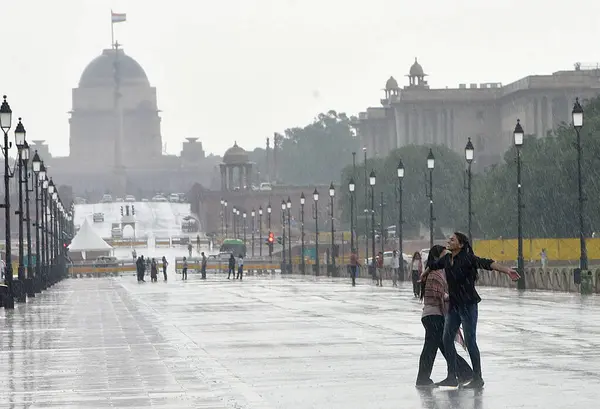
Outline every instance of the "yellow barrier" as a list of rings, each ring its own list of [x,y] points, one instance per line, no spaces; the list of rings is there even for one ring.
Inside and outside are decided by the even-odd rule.
[[[244,263],[244,270],[265,269],[279,269],[281,265],[273,263],[271,264],[261,263]],[[201,270],[201,264],[199,263],[188,263],[188,270]],[[214,269],[219,267],[219,263],[210,263],[207,265],[207,269]],[[178,271],[183,269],[183,263],[176,263],[176,270]],[[225,269],[228,267],[228,263],[224,262],[221,264],[221,268]]]
[[[105,273],[128,272],[136,272],[136,266],[125,266],[103,267],[95,267],[91,265],[89,266],[74,266],[69,268],[69,274],[77,274],[100,273]]]
[[[579,239],[573,238],[563,238],[559,239],[523,239],[523,255],[526,260],[540,261],[542,249],[545,249],[547,255],[549,260],[558,260],[562,261],[575,260],[579,259],[580,255],[580,246]],[[499,240],[478,240],[474,242],[474,251],[478,256],[488,258],[499,261],[516,261],[518,251],[516,239],[503,239]],[[589,259],[594,260],[600,259],[600,238],[587,238],[586,243],[587,251]]]

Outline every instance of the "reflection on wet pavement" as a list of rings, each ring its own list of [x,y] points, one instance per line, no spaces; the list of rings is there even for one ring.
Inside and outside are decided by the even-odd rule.
[[[423,335],[418,304],[408,285],[399,289],[373,287],[366,280],[353,289],[343,280],[320,278],[249,278],[243,282],[212,278],[204,282],[191,275],[188,283],[179,281],[137,284],[134,277],[111,279],[85,279],[65,281],[13,311],[0,310],[0,408],[282,408],[425,408],[429,409],[564,408],[596,407],[600,394],[600,356],[600,298],[557,293],[518,293],[508,290],[483,288],[478,334],[486,383],[484,391],[438,389],[421,391],[413,388]],[[445,363],[439,355],[432,379],[439,380],[445,376]]]

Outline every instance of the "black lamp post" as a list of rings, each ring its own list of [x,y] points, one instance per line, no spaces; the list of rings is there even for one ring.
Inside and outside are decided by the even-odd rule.
[[[241,224],[241,214],[240,209],[236,208],[236,238],[238,238],[238,240],[241,236],[241,229],[242,231]]]
[[[262,206],[263,205],[259,206],[258,215],[259,213],[259,257],[262,257],[262,245],[263,247],[262,238],[262,217],[263,211]]]
[[[582,182],[582,150],[580,134],[584,121],[584,111],[577,97],[572,112],[573,125],[576,131],[577,143],[578,178],[578,202],[579,224],[580,250],[580,269],[583,271],[588,269],[588,261],[585,237],[584,224],[584,202]]]
[[[287,212],[288,232],[288,252],[289,262],[287,266],[287,272],[291,274],[292,270],[292,257],[291,238],[292,234],[291,233],[291,208],[292,204],[289,196],[286,203]],[[285,246],[285,241],[284,244]]]
[[[350,194],[350,219],[351,247],[351,252],[355,252],[354,243],[354,196],[355,188],[356,186],[353,178],[351,178],[349,182],[348,187]]]
[[[369,181],[367,175],[367,151],[366,147],[363,147],[364,161],[364,204],[365,226],[365,255],[367,262],[369,259],[369,224],[368,211],[369,213],[368,206],[368,183]]]
[[[434,237],[434,227],[433,222],[434,224],[433,201],[433,194],[432,190],[433,186],[433,171],[435,163],[435,159],[431,148],[427,158],[427,167],[429,170],[429,187],[430,221],[430,248],[433,247]]]
[[[398,205],[399,212],[398,217],[398,225],[397,230],[398,234],[399,248],[400,272],[401,270],[400,279],[404,280],[405,271],[404,270],[403,245],[403,184],[402,184],[404,176],[405,170],[401,159],[397,167],[398,189],[399,194],[398,197],[399,202]]]
[[[35,207],[36,246],[36,265],[34,283],[34,291],[39,293],[41,290],[40,280],[41,274],[41,267],[44,261],[43,254],[40,250],[40,244],[43,248],[41,229],[42,227],[40,222],[39,205],[40,197],[39,193],[40,187],[40,182],[43,182],[45,175],[45,169],[36,149],[32,162],[32,167],[34,174]]]
[[[301,266],[302,274],[305,274],[305,252],[304,229],[304,211],[305,197],[303,192],[302,191],[300,198],[300,204],[301,210],[300,208],[301,220]]]
[[[232,221],[233,237],[236,238],[237,238],[236,219],[236,215],[237,213],[236,208],[237,207],[233,206],[232,211]]]
[[[385,206],[384,199],[384,193],[382,190],[380,193],[380,209],[381,207],[380,214],[380,234],[381,252],[383,255],[384,251],[384,243],[385,245],[384,235],[383,230],[384,232],[384,204]]]
[[[272,231],[271,228],[271,218],[272,208],[270,202],[267,207],[267,219],[269,236]],[[272,242],[269,246],[269,256],[272,260],[272,254],[273,246]]]
[[[15,138],[18,151],[17,165],[18,173],[18,218],[19,224],[18,228],[19,238],[19,255],[18,276],[19,286],[18,286],[15,294],[18,302],[26,302],[26,294],[24,288],[26,276],[24,262],[24,236],[23,225],[24,221],[23,204],[23,172],[23,151],[26,145],[26,132],[20,118],[15,130]]]
[[[319,193],[315,187],[313,194],[314,205],[313,203],[314,208],[313,217],[315,221],[315,263],[316,269],[315,274],[316,276],[320,275],[320,271],[319,248],[319,241],[318,218],[318,205]]]
[[[48,191],[49,187],[49,181],[46,173],[42,183],[42,188],[40,204],[41,204],[42,228],[43,226],[42,232],[44,245],[41,250],[44,254],[44,263],[42,273],[42,289],[47,289],[49,284],[48,277],[49,277],[50,255],[50,241],[48,217],[49,211],[49,205],[48,203],[49,195]]]
[[[252,231],[251,236],[251,242],[252,250],[251,254],[253,258],[255,254],[254,255],[255,240],[254,242],[255,234],[255,225],[256,213],[254,207],[251,212],[252,221],[251,222],[251,227]]]
[[[225,239],[227,237],[228,231],[228,211],[227,213],[228,204],[227,200],[224,200],[223,206],[224,206],[223,214],[225,225],[224,235],[223,239]]]
[[[285,230],[286,222],[285,217],[286,205],[285,201],[282,200],[281,205],[282,227],[282,273],[285,273],[287,269],[286,264],[287,263],[286,256],[286,228]]]
[[[224,213],[225,209],[224,204],[225,202],[223,198],[222,197],[220,201],[221,207],[221,214],[220,212],[221,220],[221,235],[223,239],[224,237]]]
[[[520,150],[523,145],[524,139],[524,132],[519,120],[518,118],[514,131],[514,141],[517,153],[517,213],[518,233],[517,231],[518,239],[518,250],[517,267],[520,278],[517,283],[518,288],[522,290],[525,289],[524,264],[523,249],[522,217],[522,202],[521,169],[521,154]]]
[[[471,138],[469,138],[465,148],[465,158],[468,164],[467,171],[467,180],[468,202],[468,234],[469,240],[472,244],[472,168],[472,164],[474,157],[474,147],[471,141]]]
[[[55,201],[56,193],[54,183],[51,177],[48,186],[48,216],[47,214],[48,222],[50,243],[49,250],[49,283],[51,286],[54,282],[56,257],[55,259],[55,244],[56,246],[55,234],[56,234],[54,213]]]
[[[6,100],[6,95],[4,95],[2,103],[0,107],[0,127],[3,131],[4,137],[2,148],[2,152],[5,159],[4,164],[4,199],[5,221],[5,283],[8,287],[8,296],[3,299],[3,306],[7,309],[14,309],[13,275],[12,263],[11,240],[11,230],[10,221],[11,217],[10,208],[10,179],[13,175],[10,169],[9,162],[9,156],[8,152],[12,145],[8,137],[8,133],[12,125],[12,111]]]
[[[246,245],[246,231],[247,223],[246,219],[247,217],[247,213],[244,211],[242,215],[243,221],[243,241],[245,247]]]
[[[31,219],[30,214],[30,200],[29,193],[33,190],[29,188],[29,158],[30,152],[28,143],[25,140],[25,145],[23,149],[22,155],[25,191],[25,214],[26,228],[27,250],[27,264],[25,286],[27,296],[31,297],[35,297],[34,284],[34,271],[32,259]]]
[[[334,202],[335,190],[332,182],[329,188],[330,203],[331,209],[331,257],[332,273],[335,272],[336,267],[335,252],[335,246],[334,211]]]
[[[371,189],[371,229],[372,251],[372,259],[371,264],[375,269],[375,220],[374,189],[376,182],[376,176],[374,170],[372,170],[369,177],[369,182]]]

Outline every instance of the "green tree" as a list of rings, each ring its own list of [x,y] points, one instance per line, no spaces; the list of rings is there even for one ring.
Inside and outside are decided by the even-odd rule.
[[[409,145],[393,151],[385,158],[368,159],[367,164],[367,186],[369,173],[374,169],[376,176],[375,195],[376,223],[380,225],[380,191],[384,193],[384,226],[397,225],[399,216],[397,167],[401,158],[405,169],[405,175],[402,182],[403,190],[403,207],[404,231],[408,234],[416,234],[421,224],[429,226],[429,200],[427,196],[428,180],[427,158],[430,146]],[[435,226],[462,229],[466,224],[466,192],[464,188],[465,163],[461,156],[444,146],[436,145],[431,147],[435,157],[435,167],[433,171],[433,191]],[[342,184],[340,188],[343,192],[341,205],[345,221],[349,223],[350,211],[350,198],[347,184],[352,176],[355,181],[357,206],[359,217],[363,215],[365,208],[371,209],[370,198],[365,206],[365,168],[363,162],[356,167],[356,171],[353,175],[352,165],[345,167],[342,174]],[[363,224],[359,222],[358,229],[363,230]],[[441,236],[438,229],[437,237]]]
[[[576,133],[571,125],[562,124],[546,138],[527,137],[521,149],[522,169],[523,210],[523,233],[525,237],[577,237],[579,229],[578,214],[578,190]],[[475,199],[475,221],[481,236],[488,238],[509,237],[517,237],[517,204],[516,148],[512,147],[505,155],[505,163],[497,166],[477,178],[474,189]],[[588,234],[600,227],[600,204],[597,199],[600,193],[600,138],[600,98],[594,98],[585,104],[585,121],[581,136],[581,141],[583,154],[582,167],[584,194],[586,198],[584,223]]]

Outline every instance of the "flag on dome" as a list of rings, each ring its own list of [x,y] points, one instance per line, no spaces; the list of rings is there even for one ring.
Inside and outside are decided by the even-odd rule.
[[[111,9],[111,21],[113,24],[116,23],[125,22],[126,20],[126,13],[114,13]]]

